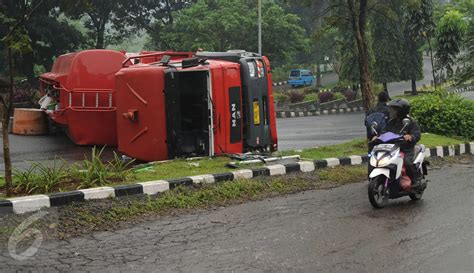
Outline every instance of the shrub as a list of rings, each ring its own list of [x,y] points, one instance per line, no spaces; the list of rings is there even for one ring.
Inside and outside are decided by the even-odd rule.
[[[344,91],[343,94],[345,97],[347,101],[352,101],[356,99],[356,94],[357,96],[356,92],[355,92],[351,90],[348,89]]]
[[[298,103],[303,101],[305,96],[302,92],[296,91],[292,91],[288,93],[290,99],[290,103]]]
[[[334,93],[330,92],[322,92],[318,94],[318,96],[320,103],[324,103],[334,100]]]
[[[121,181],[126,179],[126,178],[129,173],[129,167],[135,160],[124,162],[114,151],[114,159],[106,162],[102,160],[102,156],[105,146],[99,150],[95,147],[92,148],[91,159],[84,159],[81,165],[75,165],[74,170],[75,176],[79,178],[81,181],[79,188],[87,188],[106,185],[112,179]]]
[[[303,89],[303,92],[305,95],[317,93],[317,89],[314,87],[307,87]]]
[[[69,172],[65,160],[62,159],[58,160],[55,159],[53,163],[34,163],[27,169],[23,170],[17,169],[14,171],[15,191],[29,193],[35,192],[44,193],[48,193],[58,188],[61,182],[65,181],[65,179],[69,177]]]
[[[286,103],[290,101],[290,97],[286,94],[282,93],[274,93],[274,97],[275,101],[282,103]]]
[[[343,94],[339,93],[334,93],[334,97],[333,100],[338,100],[345,99],[345,96]]]
[[[313,93],[306,95],[304,99],[305,102],[314,101],[316,101],[318,97],[316,93]]]
[[[412,100],[412,109],[411,114],[418,122],[422,131],[434,133],[449,136],[459,136],[464,137],[470,140],[474,138],[474,102],[467,100],[456,94],[451,94],[441,91],[420,97]]]

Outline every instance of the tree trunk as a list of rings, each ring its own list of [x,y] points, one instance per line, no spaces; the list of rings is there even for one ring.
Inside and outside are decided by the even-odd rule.
[[[316,86],[318,87],[322,87],[322,83],[321,74],[320,64],[316,64]]]
[[[5,171],[5,187],[7,196],[11,196],[12,192],[12,167],[10,151],[9,142],[8,128],[10,120],[10,115],[12,110],[13,88],[13,66],[12,53],[11,48],[8,48],[8,60],[9,64],[10,84],[9,96],[6,101],[2,100],[3,103],[2,108],[2,126],[3,148],[3,152]]]
[[[388,85],[385,81],[383,84],[383,91],[387,92],[388,94]]]
[[[435,91],[437,88],[437,80],[436,76],[434,60],[433,55],[433,51],[431,43],[431,41],[430,37],[427,37],[427,39],[429,46],[429,52],[431,61],[432,71],[434,87]]]
[[[105,29],[101,27],[97,30],[96,45],[96,49],[104,49],[104,41]]]
[[[411,82],[412,88],[412,95],[418,95],[417,87],[416,82],[416,78],[412,78]]]
[[[358,62],[360,78],[361,92],[363,101],[363,105],[366,111],[374,106],[375,98],[372,89],[372,84],[371,77],[369,69],[369,59],[368,48],[365,33],[367,9],[367,0],[359,0],[359,8],[356,12],[354,1],[352,0],[347,0],[348,6],[351,13],[352,25],[354,35],[356,40],[358,51]]]

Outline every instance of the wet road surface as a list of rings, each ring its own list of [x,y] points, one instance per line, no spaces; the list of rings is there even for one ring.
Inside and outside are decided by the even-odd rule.
[[[356,138],[362,138],[366,135],[364,124],[364,113],[348,113],[346,114],[341,114],[325,116],[295,118],[277,119],[277,126],[279,150],[288,150],[301,149],[336,144],[349,141]]]
[[[147,272],[353,272],[471,272],[474,267],[474,185],[472,181],[474,174],[472,158],[469,165],[457,165],[430,172],[431,179],[422,201],[414,202],[406,198],[392,201],[386,209],[374,210],[367,201],[367,183],[357,183],[329,190],[317,190],[214,210],[163,218],[114,232],[102,232],[65,241],[51,241],[43,243],[39,251],[31,260],[21,261],[12,260],[5,252],[0,257],[0,271],[30,270],[51,272],[60,271],[80,272],[87,271],[116,272],[120,271]]]

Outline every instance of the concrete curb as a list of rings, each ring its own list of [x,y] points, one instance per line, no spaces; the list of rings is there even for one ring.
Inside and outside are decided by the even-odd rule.
[[[461,87],[448,91],[450,93],[462,93],[467,92],[474,91],[474,85],[469,85],[471,86],[467,86]]]
[[[0,215],[3,213],[11,213],[20,214],[39,210],[43,208],[64,206],[76,202],[83,202],[88,200],[112,198],[133,195],[154,195],[162,193],[179,186],[191,186],[206,183],[216,183],[241,179],[249,179],[258,177],[283,175],[300,172],[305,173],[328,167],[355,165],[360,165],[369,161],[368,155],[352,155],[347,157],[335,158],[329,158],[321,160],[309,161],[305,161],[294,163],[273,165],[256,169],[244,169],[231,172],[214,174],[206,174],[169,180],[161,180],[145,182],[130,185],[110,187],[101,187],[61,193],[54,193],[50,195],[36,195],[0,200]],[[442,157],[459,155],[464,154],[474,154],[474,142],[469,143],[445,146],[438,146],[434,148],[426,149],[425,157]]]
[[[285,81],[281,82],[275,82],[274,81],[273,86],[279,86],[284,85],[288,83],[288,81]]]
[[[300,117],[315,116],[328,115],[339,114],[355,112],[360,112],[364,111],[364,107],[354,107],[350,108],[342,108],[325,110],[305,111],[276,111],[276,117],[279,118],[287,118]]]

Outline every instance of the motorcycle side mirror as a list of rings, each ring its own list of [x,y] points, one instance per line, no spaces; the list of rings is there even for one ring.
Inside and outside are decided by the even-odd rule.
[[[406,128],[411,122],[412,121],[408,118],[404,118],[402,121],[403,126],[401,130],[400,129],[400,134],[404,134],[403,133]]]
[[[371,125],[372,132],[376,134],[377,135],[378,135],[378,131],[377,133],[376,129],[378,125],[379,124],[375,121],[373,121]]]
[[[405,127],[409,125],[411,123],[410,119],[406,118],[405,117],[402,121],[402,122]]]

